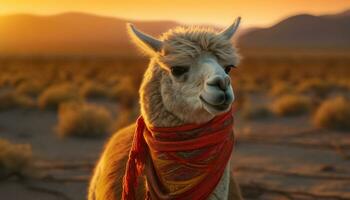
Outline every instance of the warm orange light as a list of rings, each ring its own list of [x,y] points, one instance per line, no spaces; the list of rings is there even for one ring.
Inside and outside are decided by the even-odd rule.
[[[0,0],[0,14],[9,13],[22,13],[49,14],[71,11],[77,11],[127,18],[145,20],[174,20],[187,23],[203,23],[225,25],[231,23],[235,17],[239,15],[243,17],[243,25],[248,26],[252,25],[265,26],[272,24],[284,17],[299,13],[308,13],[315,14],[332,13],[341,11],[350,8],[350,0],[344,0],[328,0],[269,0],[265,1],[257,0],[246,0],[242,1],[236,0],[178,0],[167,1],[161,0],[130,0],[126,1],[120,0],[73,0],[62,0],[58,1],[48,0]]]

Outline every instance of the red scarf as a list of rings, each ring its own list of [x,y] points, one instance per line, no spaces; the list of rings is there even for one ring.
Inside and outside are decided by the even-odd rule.
[[[233,115],[232,110],[224,114],[216,117],[207,123],[199,125],[192,124],[176,127],[166,128],[146,127],[142,115],[137,119],[137,125],[124,176],[122,198],[124,200],[135,200],[135,190],[137,186],[137,177],[140,176],[144,168],[147,180],[148,188],[146,199],[173,200],[206,200],[216,187],[222,176],[228,161],[230,158],[234,143],[233,126]]]

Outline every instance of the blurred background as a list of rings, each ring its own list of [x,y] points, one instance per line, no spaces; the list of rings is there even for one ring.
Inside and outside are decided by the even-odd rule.
[[[238,68],[231,73],[236,99],[235,103],[238,108],[235,131],[238,139],[233,158],[233,169],[246,199],[262,199],[339,200],[350,199],[350,0],[270,0],[266,1],[250,0],[241,1],[235,0],[209,1],[179,0],[168,1],[156,0],[131,0],[127,1],[105,0],[94,1],[72,0],[0,0],[0,199],[15,200],[49,200],[53,199],[76,200],[85,199],[88,182],[95,163],[107,139],[117,130],[133,122],[139,114],[138,89],[148,61],[131,43],[126,33],[125,22],[132,22],[141,30],[156,37],[172,27],[192,25],[213,26],[219,29],[231,24],[237,16],[242,16],[242,26],[233,41],[243,58]]]

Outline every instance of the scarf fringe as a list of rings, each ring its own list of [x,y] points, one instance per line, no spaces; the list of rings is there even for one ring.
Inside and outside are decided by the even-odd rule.
[[[133,140],[132,146],[129,154],[129,158],[127,163],[126,170],[125,174],[123,178],[123,186],[122,199],[125,200],[136,200],[135,193],[135,188],[137,188],[138,182],[138,178],[142,173],[144,167],[144,163],[146,155],[145,142],[143,137],[143,133],[145,126],[145,124],[142,117],[139,117],[137,121],[137,125]]]

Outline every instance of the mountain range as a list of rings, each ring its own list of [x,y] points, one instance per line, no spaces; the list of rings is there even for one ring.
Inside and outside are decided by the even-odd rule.
[[[272,26],[267,28],[256,28],[253,30],[247,32],[239,37],[238,42],[239,46],[246,49],[303,49],[307,50],[318,49],[328,50],[332,49],[343,50],[350,50],[350,10],[338,14],[317,16],[305,14],[298,15],[287,18]]]
[[[105,54],[127,56],[135,53],[135,49],[129,40],[126,31],[126,22],[130,22],[134,24],[141,30],[151,35],[156,36],[170,28],[180,25],[179,23],[172,21],[142,21],[128,20],[82,13],[76,13],[72,12],[48,16],[43,16],[27,14],[22,14],[4,15],[0,16],[0,55],[107,55]],[[291,16],[268,28],[249,28],[241,30],[238,36],[238,46],[243,49],[265,49],[269,48],[284,49],[292,49],[296,48],[305,49],[350,49],[350,10],[344,12],[332,15],[315,16],[306,14]]]
[[[0,54],[41,55],[87,55],[110,54],[127,55],[135,50],[129,40],[126,30],[126,23],[130,22],[136,25],[139,29],[153,35],[157,35],[179,24],[171,21],[151,21],[147,22],[141,21],[130,21],[109,17],[99,16],[82,13],[65,13],[51,16],[41,16],[22,14],[4,16],[0,16]]]

